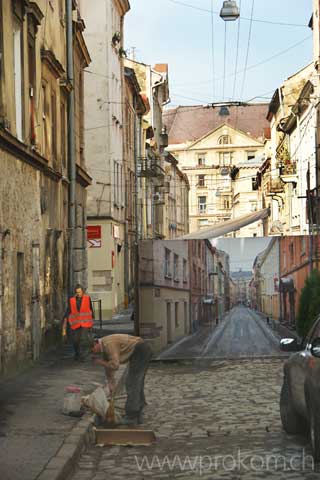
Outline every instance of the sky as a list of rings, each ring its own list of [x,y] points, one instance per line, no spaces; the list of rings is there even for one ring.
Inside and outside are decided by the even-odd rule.
[[[242,271],[251,271],[252,269],[253,263],[257,255],[266,249],[271,240],[271,237],[259,237],[255,238],[251,237],[252,238],[220,238],[211,242],[221,250],[222,250],[228,253],[230,257],[230,272],[236,272],[242,269]]]
[[[211,15],[211,3],[215,12],[219,12],[222,6],[223,0],[130,0],[131,10],[125,17],[125,46],[127,50],[135,46],[135,59],[147,64],[168,63],[171,102],[169,106],[201,104],[232,100],[268,102],[274,91],[284,80],[312,61],[312,31],[307,27],[312,13],[312,0],[241,0],[241,19],[235,22],[225,22],[216,14]],[[292,25],[282,25],[265,22],[287,23]],[[250,21],[253,4],[252,23]],[[239,7],[240,0],[236,0]]]

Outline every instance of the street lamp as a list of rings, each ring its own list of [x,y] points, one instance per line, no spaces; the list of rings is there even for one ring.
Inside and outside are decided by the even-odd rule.
[[[237,20],[240,15],[240,12],[236,1],[224,1],[220,13],[220,17],[225,21],[233,21]]]

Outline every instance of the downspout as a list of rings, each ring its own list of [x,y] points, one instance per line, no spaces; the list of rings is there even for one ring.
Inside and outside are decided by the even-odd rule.
[[[5,235],[5,234],[0,228],[0,336],[2,331],[3,317],[2,309],[3,295],[3,239]],[[1,356],[0,358],[0,369],[1,367]],[[0,344],[0,354],[1,352],[1,342]]]
[[[139,118],[138,129],[137,124],[136,115],[134,115],[134,150],[135,172],[134,204],[135,220],[135,241],[134,264],[134,277],[135,290],[134,313],[134,332],[136,336],[140,336],[140,286],[139,263],[139,224],[138,207],[139,185],[139,160],[141,156],[141,133],[142,117],[140,114]],[[136,98],[135,100],[134,107],[136,112]]]
[[[69,252],[68,275],[68,284],[69,294],[73,293],[74,285],[74,250],[75,228],[75,212],[76,190],[76,174],[75,151],[74,126],[75,98],[74,100],[74,74],[73,51],[73,17],[72,0],[66,0],[66,14],[67,36],[67,76],[71,88],[68,97],[68,156],[69,178],[69,203],[68,207],[69,233]]]

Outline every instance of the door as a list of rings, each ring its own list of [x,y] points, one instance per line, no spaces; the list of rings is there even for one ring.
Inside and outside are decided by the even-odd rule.
[[[41,335],[40,303],[40,280],[39,276],[40,270],[40,246],[38,242],[33,242],[32,247],[32,295],[31,310],[32,332],[32,340],[33,358],[34,360],[38,359],[40,355]]]
[[[186,336],[189,332],[189,326],[188,311],[187,302],[184,302],[184,320],[185,332]]]
[[[167,302],[167,344],[172,343],[172,327],[171,310],[171,303],[169,302]]]

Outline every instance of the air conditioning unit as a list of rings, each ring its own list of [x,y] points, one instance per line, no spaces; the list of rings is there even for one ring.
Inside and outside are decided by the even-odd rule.
[[[220,174],[223,176],[225,176],[229,174],[229,167],[222,167],[220,170]]]
[[[153,199],[154,203],[160,205],[158,204],[163,204],[165,203],[163,194],[157,192],[153,195]]]

